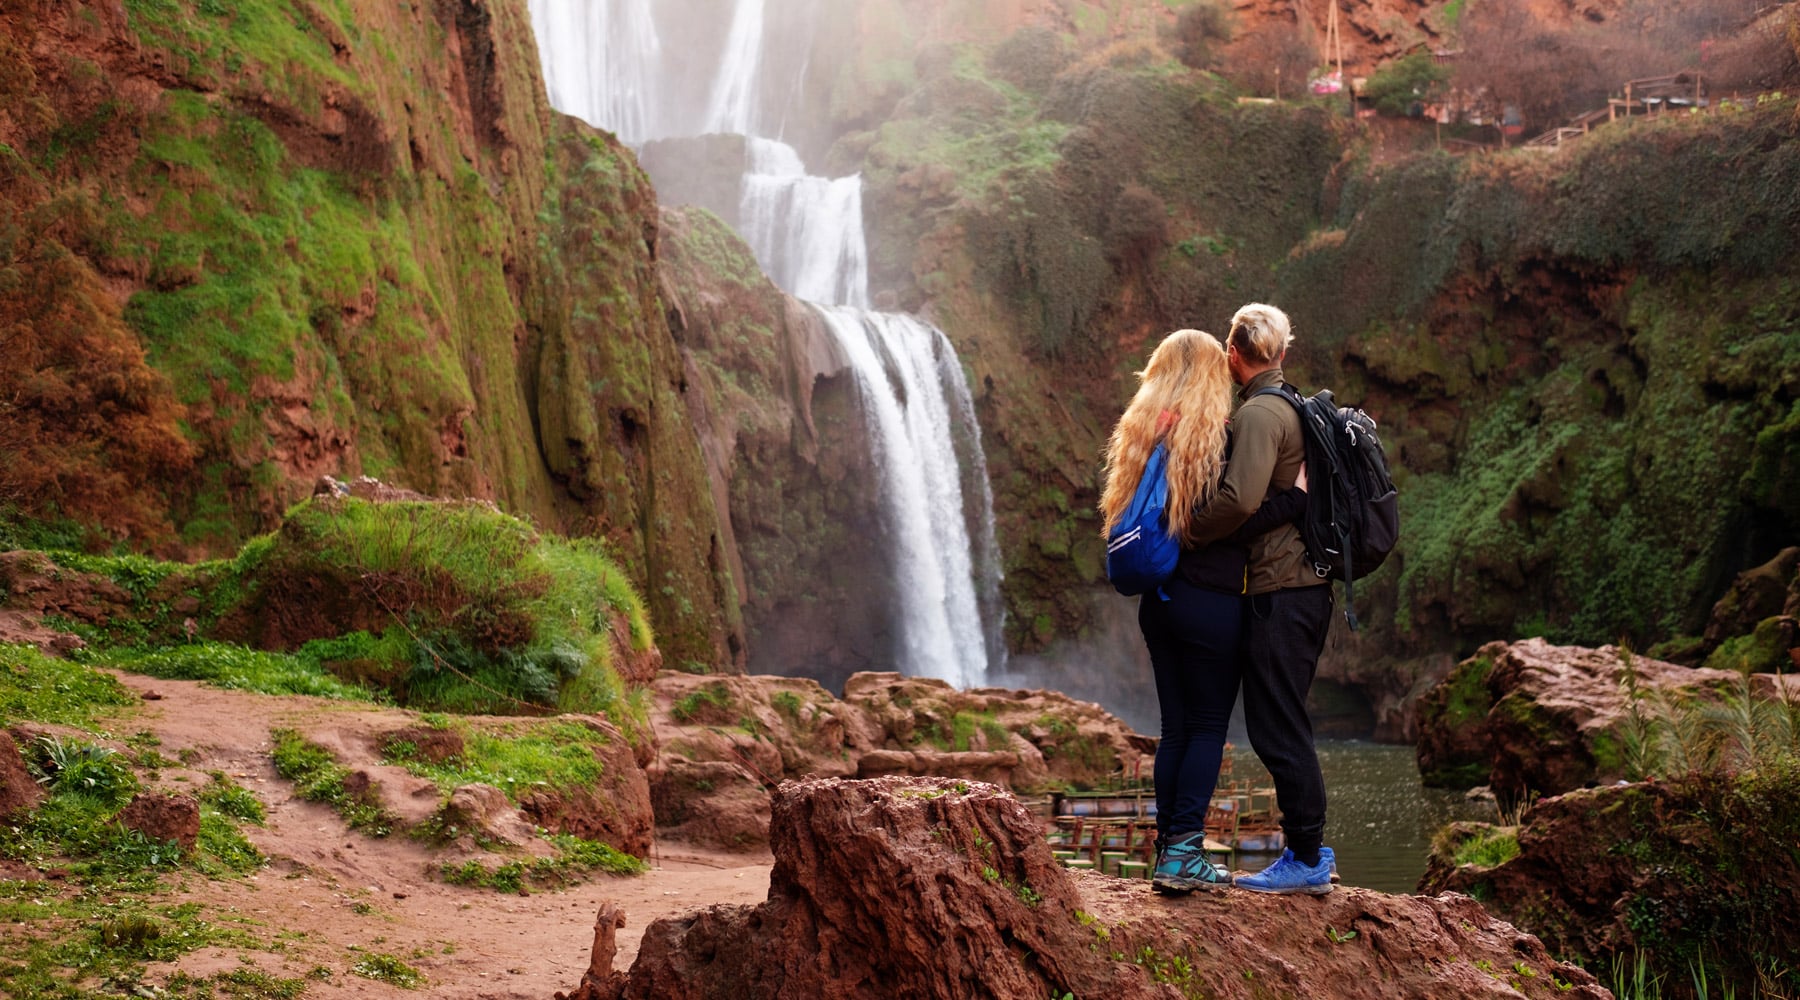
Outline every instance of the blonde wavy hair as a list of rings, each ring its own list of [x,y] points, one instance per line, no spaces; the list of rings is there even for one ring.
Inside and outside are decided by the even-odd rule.
[[[1199,330],[1185,329],[1169,334],[1156,348],[1140,376],[1140,386],[1113,430],[1105,458],[1105,484],[1100,503],[1104,537],[1118,524],[1135,491],[1148,458],[1158,442],[1167,439],[1169,446],[1167,519],[1171,535],[1184,539],[1193,511],[1213,498],[1225,464],[1226,426],[1232,403],[1232,384],[1223,347],[1215,337]]]

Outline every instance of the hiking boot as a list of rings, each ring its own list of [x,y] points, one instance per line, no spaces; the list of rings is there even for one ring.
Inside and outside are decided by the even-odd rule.
[[[1315,866],[1306,866],[1295,859],[1291,850],[1284,850],[1282,856],[1260,873],[1236,877],[1234,885],[1252,891],[1279,894],[1326,894],[1333,890],[1331,878],[1335,857],[1322,851],[1319,864]]]
[[[1196,832],[1175,838],[1161,851],[1153,876],[1153,889],[1165,893],[1183,893],[1198,889],[1210,890],[1228,887],[1232,880],[1228,873],[1208,859],[1205,854],[1203,833]]]

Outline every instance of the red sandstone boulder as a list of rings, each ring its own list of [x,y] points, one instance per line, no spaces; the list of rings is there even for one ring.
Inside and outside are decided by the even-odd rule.
[[[1716,697],[1742,683],[1736,672],[1690,668],[1627,653],[1612,645],[1596,649],[1552,645],[1541,638],[1487,644],[1418,701],[1418,765],[1427,784],[1464,788],[1487,782],[1503,797],[1518,798],[1531,792],[1552,795],[1626,776],[1621,725],[1630,704],[1625,688],[1628,658],[1637,689],[1643,697]],[[1800,697],[1800,678],[1759,673],[1750,677],[1754,694],[1771,697],[1784,688]]]
[[[33,778],[26,766],[17,744],[10,733],[0,731],[0,821],[10,820],[30,812],[43,802],[46,793]]]
[[[116,817],[117,822],[126,828],[139,832],[152,841],[174,841],[185,851],[191,852],[197,846],[200,819],[199,802],[191,795],[173,795],[160,792],[146,792],[136,795]]]
[[[1019,791],[1036,791],[1052,785],[1093,786],[1132,766],[1147,776],[1153,744],[1097,705],[1054,692],[987,688],[962,691],[940,680],[887,673],[852,674],[841,701],[809,679],[767,676],[711,676],[664,672],[655,680],[653,721],[661,751],[648,770],[658,827],[664,837],[734,850],[766,849],[770,791],[783,780],[813,777],[937,776],[985,781]]]
[[[646,740],[634,745],[621,730],[598,716],[562,716],[562,721],[576,720],[594,732],[595,740],[588,747],[603,766],[602,784],[591,788],[537,792],[520,799],[519,810],[537,824],[553,832],[565,833],[608,844],[624,852],[643,858],[649,854],[653,828],[650,789],[642,758],[655,750]]]
[[[1036,818],[1020,803],[995,786],[956,780],[889,778],[870,780],[822,779],[784,784],[776,791],[771,839],[775,857],[768,900],[757,906],[713,906],[648,926],[635,963],[622,977],[599,955],[574,997],[642,1000],[907,997],[934,1000],[1061,997],[1158,998],[1284,995],[1355,998],[1528,996],[1601,998],[1606,995],[1585,971],[1554,961],[1536,939],[1492,918],[1465,895],[1424,898],[1343,889],[1325,897],[1272,897],[1233,891],[1174,898],[1157,896],[1147,882],[1065,871],[1052,855]]]
[[[474,783],[455,788],[440,812],[445,823],[465,832],[476,843],[491,843],[514,847],[534,846],[539,844],[535,826],[513,805],[504,792],[492,785]]]

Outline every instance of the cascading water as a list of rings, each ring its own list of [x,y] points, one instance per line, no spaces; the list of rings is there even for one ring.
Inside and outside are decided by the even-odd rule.
[[[744,237],[776,284],[816,307],[851,362],[878,466],[900,598],[898,655],[902,672],[973,687],[1005,664],[1000,634],[999,563],[986,465],[969,389],[953,348],[942,332],[910,316],[869,312],[860,176],[830,179],[808,175],[798,153],[775,136],[760,135],[766,121],[780,121],[780,94],[798,92],[806,60],[771,58],[767,43],[768,0],[736,0],[717,57],[709,64],[687,45],[685,73],[661,44],[655,17],[685,0],[530,0],[552,104],[637,144],[658,138],[728,132],[747,136],[739,212]],[[816,0],[787,0],[792,7]]]
[[[664,134],[660,113],[652,100],[652,83],[663,66],[662,49],[652,14],[652,0],[611,0],[599,3],[576,2],[534,2],[530,5],[533,28],[539,41],[549,100],[558,109],[614,131],[626,143],[636,145]],[[564,52],[579,55],[570,59],[559,54]]]
[[[806,175],[800,158],[791,147],[771,139],[748,139],[748,167],[744,176],[739,211],[744,238],[777,285],[808,302],[867,308],[867,262],[861,208],[860,176],[830,179]]]

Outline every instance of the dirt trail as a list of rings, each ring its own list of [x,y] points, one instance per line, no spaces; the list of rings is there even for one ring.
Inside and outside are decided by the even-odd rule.
[[[297,799],[271,763],[269,730],[304,722],[309,730],[341,716],[345,730],[392,729],[414,718],[408,712],[311,698],[265,696],[117,673],[126,687],[154,698],[114,726],[115,736],[148,730],[158,736],[162,756],[177,760],[188,750],[188,765],[162,769],[163,782],[198,787],[217,769],[255,793],[268,811],[265,828],[244,827],[248,837],[271,862],[247,880],[186,877],[176,898],[201,903],[208,921],[275,943],[280,952],[210,947],[149,970],[147,981],[162,983],[177,969],[199,976],[250,966],[273,975],[298,978],[321,966],[331,972],[328,980],[310,982],[309,998],[410,996],[549,999],[556,991],[573,989],[588,964],[595,913],[603,901],[612,900],[627,913],[615,966],[628,968],[649,921],[713,903],[757,903],[766,898],[771,860],[768,855],[733,855],[663,844],[651,855],[651,871],[639,876],[597,876],[578,886],[519,895],[445,884],[431,876],[442,856],[406,837],[372,838],[351,830],[327,807]],[[367,954],[389,954],[420,970],[429,981],[412,992],[350,973]]]

